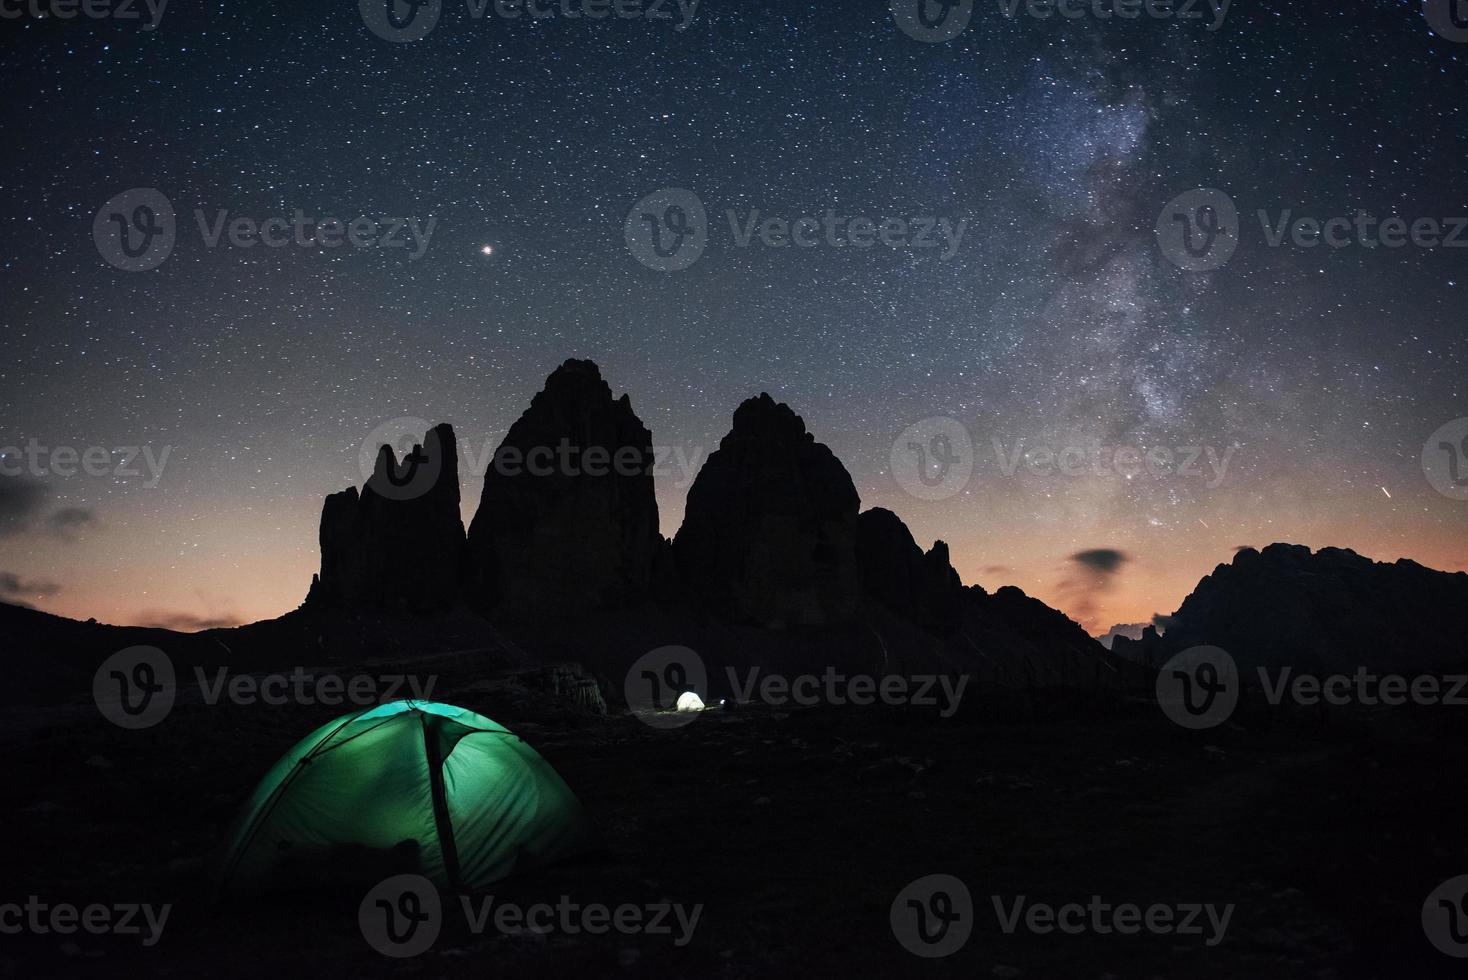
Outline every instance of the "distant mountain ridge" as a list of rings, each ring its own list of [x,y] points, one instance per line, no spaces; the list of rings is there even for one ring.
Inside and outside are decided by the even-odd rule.
[[[1218,646],[1230,653],[1242,668],[1291,666],[1301,671],[1350,673],[1360,667],[1381,671],[1436,671],[1468,664],[1468,635],[1462,620],[1468,605],[1468,574],[1436,571],[1404,558],[1392,563],[1376,562],[1348,549],[1323,548],[1316,553],[1301,545],[1276,543],[1260,551],[1247,547],[1203,578],[1174,614],[1164,618],[1165,631],[1149,626],[1138,641],[1115,636],[1111,651],[1124,658],[1158,666],[1175,654],[1196,645]]]

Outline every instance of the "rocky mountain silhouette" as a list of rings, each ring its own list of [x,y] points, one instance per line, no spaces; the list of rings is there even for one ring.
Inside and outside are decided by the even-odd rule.
[[[856,551],[857,521],[860,500],[848,472],[831,451],[807,431],[803,419],[787,406],[763,394],[742,403],[734,413],[733,427],[707,459],[688,492],[684,521],[672,543],[677,566],[703,600],[729,619],[774,627],[827,625],[851,620],[861,597]]]
[[[391,446],[380,447],[374,472],[359,494],[355,486],[325,498],[320,526],[321,572],[314,579],[306,602],[316,606],[372,609],[392,613],[431,614],[450,610],[460,593],[464,544],[456,440],[452,427],[444,423],[429,431],[403,460],[397,460]]]
[[[616,400],[593,361],[572,359],[557,368],[508,433],[487,470],[480,502],[468,532],[466,597],[472,606],[488,614],[528,620],[569,615],[640,601],[648,597],[659,556],[665,546],[659,532],[653,477],[654,454],[651,434],[636,415],[626,393]]]
[[[960,608],[961,620],[954,641],[966,645],[980,667],[1001,686],[1076,686],[1099,687],[1131,686],[1138,675],[1135,666],[1118,659],[1072,619],[1014,586],[1004,586],[991,594],[978,585],[966,586]]]
[[[766,633],[763,648],[812,652],[862,649],[878,663],[982,667],[985,676],[1022,683],[1090,683],[1096,668],[1116,669],[1108,653],[1069,618],[1010,586],[993,593],[961,581],[941,540],[924,552],[897,514],[878,507],[861,513],[859,496],[845,466],[792,409],[763,393],[737,406],[730,431],[706,460],[689,491],[683,523],[671,541],[661,538],[654,490],[652,437],[625,395],[615,398],[596,364],[572,359],[558,367],[510,430],[489,464],[478,508],[466,534],[460,520],[455,434],[440,424],[402,461],[382,446],[375,472],[359,494],[353,487],[326,498],[321,525],[322,568],[305,603],[306,612],[425,616],[473,610],[495,624],[510,626],[527,650],[541,645],[573,660],[591,640],[614,660],[668,635],[690,637],[739,655],[724,639]],[[800,634],[773,645],[769,632]]]
[[[1468,658],[1468,634],[1462,629],[1461,612],[1468,607],[1468,574],[1437,571],[1405,559],[1390,563],[1375,562],[1348,549],[1324,548],[1315,553],[1305,546],[1277,542],[1260,551],[1247,547],[1203,578],[1174,614],[1162,619],[1166,630],[1148,627],[1139,641],[1117,636],[1111,651],[1128,659],[1158,666],[1175,654],[1196,645],[1213,645],[1227,650],[1244,669],[1291,666],[1302,672],[1352,673],[1361,666],[1374,671],[1424,672],[1462,665]]]
[[[966,595],[959,574],[951,567],[947,544],[938,540],[926,554],[918,545],[907,527],[895,513],[882,508],[872,508],[860,514],[857,523],[857,555],[861,583],[865,593],[898,614],[940,636],[948,636],[958,627]]]

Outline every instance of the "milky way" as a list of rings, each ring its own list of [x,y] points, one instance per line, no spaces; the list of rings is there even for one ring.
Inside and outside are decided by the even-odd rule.
[[[1464,569],[1468,503],[1435,490],[1421,464],[1428,436],[1468,412],[1464,394],[1467,249],[1271,244],[1258,216],[1450,218],[1465,215],[1464,45],[1433,34],[1418,3],[1234,3],[1217,31],[1204,20],[1041,19],[982,2],[956,39],[926,44],[903,31],[886,3],[703,3],[665,19],[473,16],[451,1],[423,39],[393,43],[372,32],[355,3],[175,3],[157,21],[0,19],[7,234],[0,241],[0,305],[7,356],[0,402],[0,447],[105,448],[112,463],[94,476],[53,465],[0,478],[0,597],[83,618],[196,625],[275,616],[299,603],[317,563],[316,522],[323,495],[360,481],[359,448],[377,427],[400,417],[451,422],[473,453],[497,442],[554,366],[569,356],[594,358],[675,459],[696,460],[717,444],[738,401],[764,390],[792,405],[848,465],[864,503],[900,513],[923,544],[945,538],[966,582],[1020,585],[1098,630],[1173,610],[1195,581],[1240,545],[1286,540]],[[754,213],[790,222],[826,216],[964,222],[958,248],[775,246],[737,231]],[[1226,192],[1241,216],[1236,253],[1216,270],[1179,269],[1153,229],[1171,200],[1198,187]],[[93,237],[99,209],[132,188],[156,188],[177,214],[173,251],[152,271],[130,272],[106,261]],[[624,235],[633,204],[669,187],[690,191],[707,211],[707,246],[685,269],[663,272],[640,263]],[[892,469],[893,443],[911,425],[953,418],[971,447],[972,477],[943,495],[906,490]],[[298,210],[316,221],[368,219],[379,243],[402,218],[401,247],[340,247],[231,245],[228,220],[286,229]],[[690,473],[673,464],[657,478],[663,532],[676,530]],[[1100,549],[1126,556],[1102,572],[1073,559]],[[465,513],[478,501],[478,478],[466,476]],[[112,449],[138,449],[125,473]]]

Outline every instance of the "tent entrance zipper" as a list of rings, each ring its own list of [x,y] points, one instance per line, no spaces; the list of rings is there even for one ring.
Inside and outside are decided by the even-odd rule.
[[[425,749],[430,777],[430,787],[436,827],[446,874],[450,886],[455,890],[463,890],[453,828],[448,810],[443,773],[444,760],[438,735],[437,725],[430,723],[426,715],[420,715],[423,729]]]

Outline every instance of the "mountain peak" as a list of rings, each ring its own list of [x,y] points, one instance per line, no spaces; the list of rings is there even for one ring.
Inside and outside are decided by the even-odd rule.
[[[513,423],[486,473],[480,503],[468,532],[469,593],[472,604],[484,611],[519,618],[562,616],[645,598],[651,586],[655,562],[662,548],[652,474],[654,459],[651,434],[634,412],[627,394],[615,399],[595,362],[569,358],[551,373],[524,413]]]
[[[734,619],[778,627],[846,622],[856,613],[860,593],[856,553],[856,526],[860,500],[847,470],[826,445],[818,443],[794,410],[763,393],[740,404],[734,414],[732,428],[705,462],[688,493],[684,521],[673,542],[679,567],[705,601]]]
[[[1431,570],[1414,562],[1379,563],[1348,548],[1326,547],[1315,552],[1303,545],[1276,542],[1259,551],[1244,549],[1202,579],[1173,615],[1165,617],[1167,631],[1145,633],[1139,642],[1117,637],[1112,644],[1116,653],[1157,663],[1195,645],[1214,645],[1226,650],[1242,665],[1349,673],[1360,667],[1418,673],[1461,661],[1464,646],[1455,610],[1468,607],[1468,575]]]

